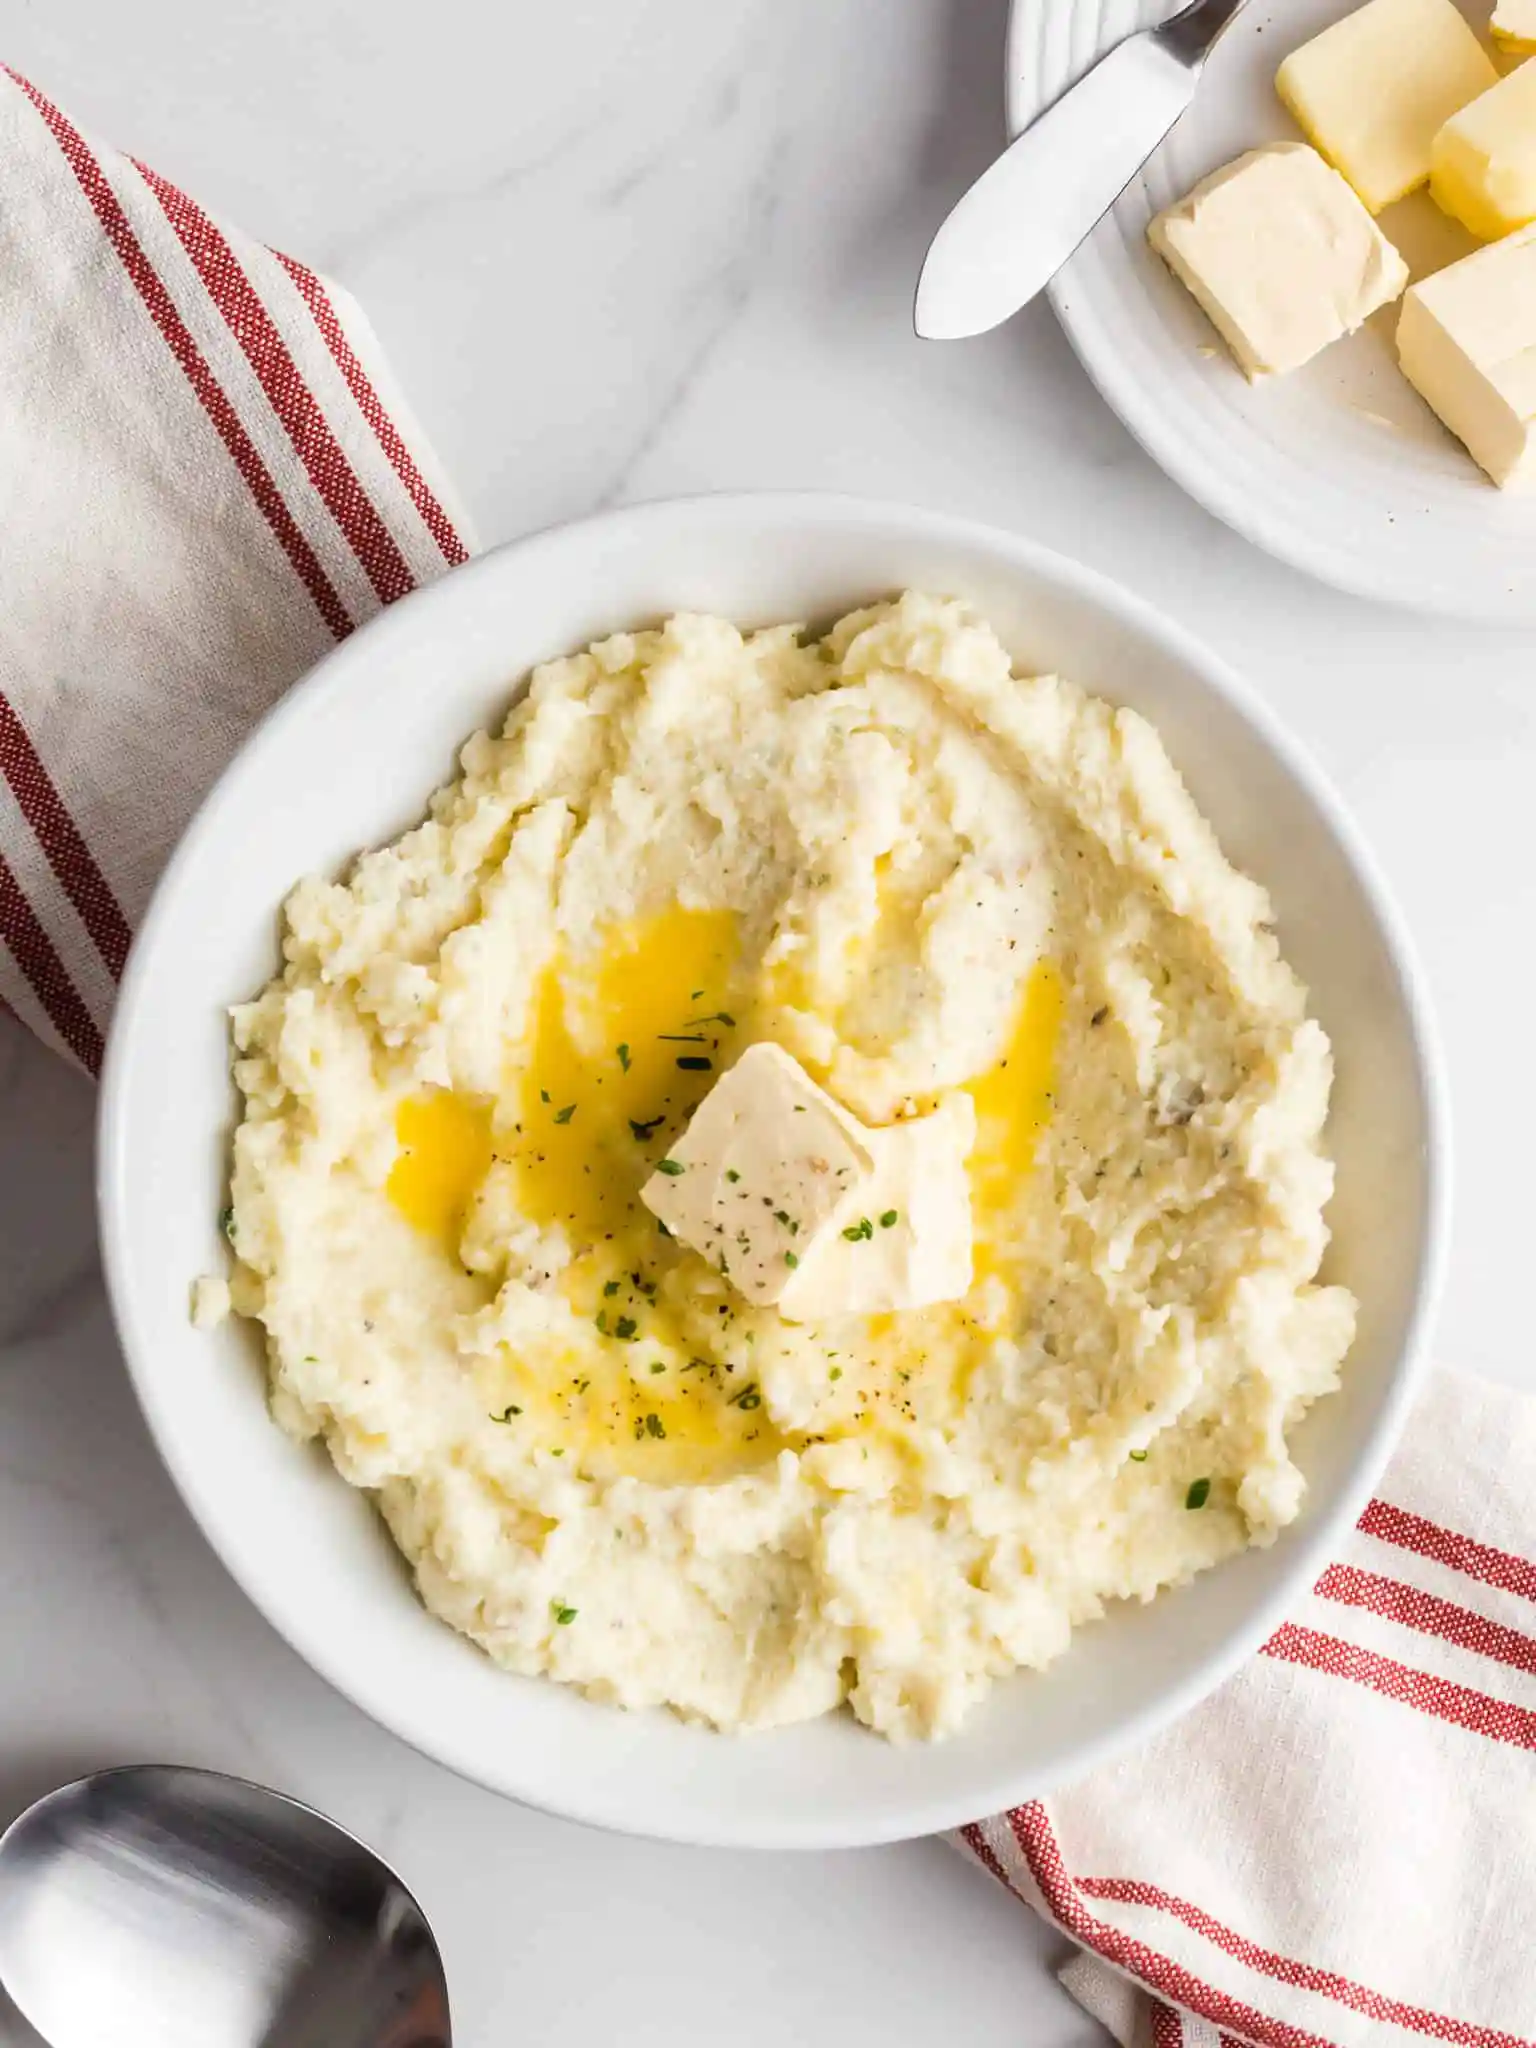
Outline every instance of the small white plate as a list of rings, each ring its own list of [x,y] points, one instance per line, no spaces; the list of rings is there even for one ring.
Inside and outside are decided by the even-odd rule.
[[[1058,315],[1097,388],[1155,460],[1199,502],[1253,542],[1330,582],[1364,595],[1489,622],[1536,620],[1536,495],[1496,491],[1399,374],[1393,342],[1397,311],[1391,307],[1302,370],[1259,389],[1247,384],[1197,307],[1146,245],[1149,219],[1222,163],[1262,142],[1300,138],[1274,93],[1274,73],[1286,53],[1350,10],[1350,0],[1253,0],[1215,50],[1192,109],[1050,289]],[[1012,0],[1006,105],[1015,134],[1121,37],[1170,13],[1166,0]],[[1381,227],[1402,249],[1417,277],[1471,250],[1476,244],[1420,194],[1384,213]],[[1463,11],[1483,29],[1490,7],[1478,0]]]

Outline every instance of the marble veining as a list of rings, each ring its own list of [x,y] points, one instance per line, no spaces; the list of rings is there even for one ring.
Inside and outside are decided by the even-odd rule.
[[[191,0],[81,1],[67,10],[11,0],[0,52],[76,115],[266,238],[334,272],[369,308],[405,387],[489,541],[612,502],[719,486],[825,486],[927,502],[1018,528],[1097,565],[1168,608],[1250,674],[1327,766],[1360,816],[1410,917],[1439,1000],[1459,1134],[1459,1211],[1441,1353],[1454,1363],[1536,1386],[1521,1332],[1536,1105],[1524,1089],[1536,891],[1525,826],[1536,769],[1530,639],[1426,622],[1326,591],[1259,555],[1177,494],[1101,405],[1042,305],[984,342],[936,350],[911,338],[910,295],[926,237],[1001,137],[1003,0],[569,0],[558,9],[368,0],[258,0],[211,18]],[[365,1722],[289,1653],[211,1558],[161,1471],[118,1362],[96,1268],[89,1092],[0,1017],[0,1623],[0,1821],[49,1784],[107,1762],[157,1756],[254,1774],[326,1807],[398,1859],[441,1931],[465,2045],[921,2044],[961,2029],[972,2048],[1084,2048],[1099,2035],[1051,1980],[1052,1941],[939,1845],[800,1860],[704,1854],[603,1837],[518,1810],[456,1780]]]

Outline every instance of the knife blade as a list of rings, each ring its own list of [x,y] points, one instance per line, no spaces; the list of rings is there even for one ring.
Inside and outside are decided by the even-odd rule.
[[[928,250],[917,287],[913,321],[919,337],[953,339],[984,333],[1014,314],[1047,284],[1124,190],[1188,107],[1197,86],[1205,52],[1197,60],[1154,30],[1134,34],[1116,47],[1021,133],[1008,150],[973,184],[944,221]]]

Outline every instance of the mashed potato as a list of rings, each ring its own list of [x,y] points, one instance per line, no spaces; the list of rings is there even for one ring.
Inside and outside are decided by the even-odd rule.
[[[1148,724],[1053,677],[1017,678],[994,633],[959,605],[913,594],[845,618],[823,641],[688,615],[539,668],[499,735],[476,734],[422,824],[336,881],[304,880],[287,903],[283,973],[234,1015],[235,1075],[245,1102],[232,1179],[233,1307],[264,1325],[275,1415],[299,1437],[322,1436],[344,1478],[373,1494],[430,1608],[509,1668],[732,1728],[786,1723],[839,1705],[893,1738],[948,1733],[1001,1674],[1049,1663],[1111,1600],[1146,1600],[1288,1523],[1304,1493],[1286,1432],[1335,1381],[1354,1328],[1349,1294],[1317,1283],[1332,1172],[1322,1148],[1331,1052],[1272,936],[1264,892],[1229,866]],[[975,1281],[964,1300],[898,1314],[794,1324],[750,1303],[656,1224],[637,1192],[714,1078],[754,1040],[782,1044],[845,1106],[877,1126],[970,1092]]]

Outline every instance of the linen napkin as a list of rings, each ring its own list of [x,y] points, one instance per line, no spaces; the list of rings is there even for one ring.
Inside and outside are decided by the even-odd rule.
[[[27,81],[0,70],[0,493],[0,997],[51,1046],[93,1072],[133,926],[181,826],[250,725],[322,652],[379,608],[468,556],[468,532],[355,304],[310,271],[222,225],[144,166],[92,143]],[[1433,2039],[1471,2048],[1536,2048],[1536,1404],[1463,1378],[1432,1386],[1359,1529],[1298,1612],[1236,1680],[1136,1755],[1065,1793],[963,1830],[964,1849],[1080,1947],[1063,1979],[1123,2043],[1195,2048],[1238,2039],[1284,2048]]]
[[[182,826],[251,725],[323,652],[382,606],[468,557],[468,530],[388,375],[373,335],[350,298],[303,266],[220,224],[152,170],[92,142],[30,82],[0,68],[0,758],[0,999],[51,1045],[93,1073],[134,924]]]
[[[1531,2048],[1536,2036],[1536,1401],[1464,1376],[1440,1375],[1420,1400],[1400,1448],[1353,1534],[1294,1615],[1230,1683],[1134,1755],[1065,1792],[965,1828],[958,1839],[969,1855],[1081,1947],[1061,1975],[1066,1988],[1128,2048],[1213,2048],[1232,2039],[1289,2048],[1442,2042],[1465,2048]]]

